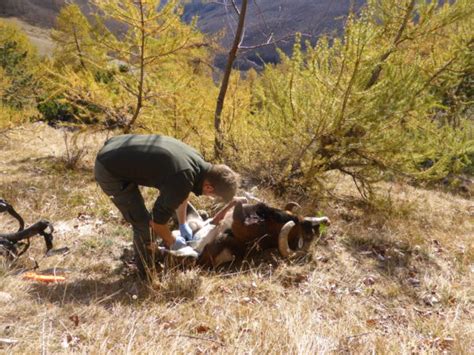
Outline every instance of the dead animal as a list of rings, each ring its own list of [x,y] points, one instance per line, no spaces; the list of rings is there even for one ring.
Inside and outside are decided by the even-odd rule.
[[[284,209],[273,208],[262,202],[254,204],[245,203],[241,200],[237,200],[230,203],[211,220],[203,221],[197,213],[188,213],[188,222],[195,235],[195,240],[186,248],[170,253],[178,257],[190,256],[195,258],[198,265],[210,267],[215,267],[238,258],[242,259],[252,250],[262,250],[272,248],[277,248],[283,257],[291,257],[296,251],[307,250],[314,238],[319,235],[320,225],[330,225],[329,217],[306,217],[294,214],[292,210],[298,205],[290,202]]]

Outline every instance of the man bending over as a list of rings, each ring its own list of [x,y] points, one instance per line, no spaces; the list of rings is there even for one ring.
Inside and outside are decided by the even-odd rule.
[[[95,179],[133,228],[133,242],[135,255],[140,276],[144,279],[153,265],[152,255],[150,251],[152,239],[150,232],[150,224],[154,232],[163,239],[165,245],[171,249],[176,250],[186,246],[186,241],[193,239],[192,231],[186,223],[186,209],[190,191],[198,196],[203,195],[219,197],[229,202],[235,194],[238,186],[238,175],[226,165],[214,165],[206,162],[196,150],[182,142],[170,137],[158,135],[123,135],[109,139],[98,153],[95,164]],[[138,186],[155,187],[161,191],[154,205],[151,219]],[[176,238],[172,235],[167,223],[175,210],[177,215],[181,237]]]

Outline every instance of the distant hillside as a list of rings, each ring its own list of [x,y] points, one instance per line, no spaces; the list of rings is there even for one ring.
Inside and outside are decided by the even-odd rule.
[[[246,25],[245,39],[243,45],[254,46],[265,42],[268,38],[277,39],[286,38],[278,42],[278,46],[289,52],[292,46],[291,35],[300,32],[307,34],[313,43],[321,33],[339,31],[352,3],[358,9],[366,0],[338,0],[260,0],[249,2],[249,7]],[[186,1],[184,19],[188,21],[196,15],[199,19],[198,24],[203,32],[211,34],[219,33],[224,30],[223,44],[226,48],[230,45],[236,24],[233,8],[224,6],[213,2],[207,2],[200,0]],[[48,28],[54,25],[55,17],[66,0],[0,0],[0,16],[7,17],[12,16],[17,17],[31,24]],[[243,70],[249,66],[260,66],[262,60],[266,62],[273,62],[277,60],[275,46],[273,45],[246,52],[241,56],[239,64]],[[87,0],[74,0],[86,12],[90,11]],[[222,66],[226,54],[217,55],[217,65]]]
[[[311,42],[315,43],[317,39],[322,33],[339,32],[342,28],[344,20],[353,2],[357,10],[366,0],[342,0],[338,1],[328,0],[260,0],[258,1],[249,1],[249,7],[246,22],[246,28],[244,46],[254,46],[266,42],[270,37],[274,39],[286,39],[277,42],[279,47],[289,54],[292,46],[292,35],[298,32],[310,35]],[[185,19],[189,19],[196,15],[200,18],[198,22],[200,28],[206,33],[216,33],[225,28],[224,44],[230,44],[236,24],[233,8],[213,3],[204,4],[199,0],[194,0],[185,6]],[[244,58],[241,58],[240,65],[253,64],[260,65],[262,59],[265,63],[278,61],[274,45],[251,51],[246,53]]]
[[[66,2],[66,0],[0,0],[0,17],[17,17],[33,25],[48,28],[52,27],[54,25],[55,19],[61,8]],[[79,4],[83,9],[87,9],[88,0],[74,0],[74,2]]]
[[[42,56],[50,56],[54,49],[54,45],[51,39],[50,34],[50,30],[36,26],[30,24],[26,22],[15,17],[9,17],[4,20],[13,23],[23,30],[33,44],[38,49],[38,53]]]

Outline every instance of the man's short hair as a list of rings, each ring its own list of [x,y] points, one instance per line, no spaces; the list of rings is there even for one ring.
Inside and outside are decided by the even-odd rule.
[[[212,185],[214,189],[214,193],[218,196],[222,198],[226,201],[230,201],[235,195],[237,191],[240,179],[239,175],[226,165],[222,164],[216,164],[218,165],[213,165],[207,173],[205,179]]]

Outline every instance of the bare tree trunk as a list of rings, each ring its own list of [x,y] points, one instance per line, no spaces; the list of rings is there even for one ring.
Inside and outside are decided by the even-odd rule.
[[[240,9],[238,26],[236,31],[234,41],[231,49],[229,53],[223,79],[217,101],[214,120],[215,132],[214,152],[216,160],[221,160],[224,146],[224,138],[222,130],[222,120],[221,118],[226,94],[232,69],[242,38],[248,2],[248,0],[242,0],[241,8]]]
[[[138,91],[136,97],[137,101],[134,113],[131,119],[124,129],[124,133],[128,133],[137,119],[143,106],[144,76],[145,78],[145,44],[146,38],[144,13],[143,2],[140,0],[136,3],[138,4],[140,10],[141,22],[140,32],[141,36],[140,51],[140,66],[139,64],[140,72]]]

